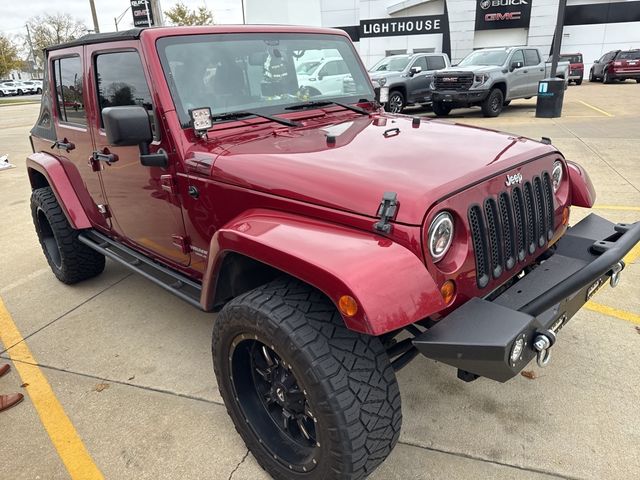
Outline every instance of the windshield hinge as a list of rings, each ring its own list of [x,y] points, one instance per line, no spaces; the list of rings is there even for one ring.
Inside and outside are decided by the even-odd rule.
[[[397,196],[397,192],[384,192],[382,199],[376,215],[381,219],[373,225],[375,230],[385,233],[390,233],[392,229],[392,226],[390,222],[396,215],[398,207]]]

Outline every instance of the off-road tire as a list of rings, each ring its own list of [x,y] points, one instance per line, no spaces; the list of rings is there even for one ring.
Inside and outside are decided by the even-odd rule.
[[[611,78],[609,73],[608,70],[605,70],[603,74],[603,78],[602,80],[604,84],[610,84],[614,81]]]
[[[451,106],[447,105],[442,102],[433,102],[432,107],[432,109],[436,116],[447,116],[451,111]]]
[[[79,241],[78,236],[79,232],[70,226],[51,188],[46,187],[33,190],[31,197],[31,210],[36,232],[46,258],[55,276],[64,283],[71,284],[99,275],[105,268],[105,257]]]
[[[493,88],[487,97],[482,101],[481,106],[482,112],[485,117],[497,117],[501,112],[503,107],[504,97],[502,91],[498,88]]]
[[[402,92],[398,90],[392,90],[389,94],[389,99],[387,103],[389,112],[394,113],[401,113],[406,106],[406,101],[404,96]]]
[[[222,398],[238,432],[260,465],[276,479],[302,478],[306,480],[341,479],[361,479],[369,475],[389,454],[398,440],[402,421],[400,395],[395,375],[382,344],[378,338],[357,333],[347,329],[335,307],[321,292],[292,278],[283,277],[235,298],[222,309],[214,322],[212,346],[214,368]],[[304,391],[310,408],[314,412],[318,455],[312,469],[302,473],[274,458],[273,451],[266,446],[266,439],[260,438],[245,416],[241,399],[235,395],[233,359],[239,342],[255,339],[267,345],[286,363]],[[266,415],[266,410],[259,410],[259,414]]]

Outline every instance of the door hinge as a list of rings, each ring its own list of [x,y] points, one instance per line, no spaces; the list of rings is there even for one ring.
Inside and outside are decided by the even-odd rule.
[[[99,204],[98,206],[97,204],[98,211],[102,214],[105,219],[111,218],[111,213],[109,208],[108,205],[104,204]]]
[[[180,249],[183,254],[188,254],[191,250],[190,245],[190,241],[189,237],[180,235],[172,235],[172,241],[173,245]]]
[[[163,190],[173,195],[177,194],[177,183],[175,177],[172,175],[166,174],[168,175],[161,175],[160,180],[161,186]]]

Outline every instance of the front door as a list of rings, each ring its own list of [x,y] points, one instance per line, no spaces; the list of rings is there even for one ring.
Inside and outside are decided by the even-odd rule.
[[[53,143],[51,152],[60,160],[66,172],[80,197],[86,212],[93,224],[108,229],[110,226],[105,216],[100,213],[106,202],[100,182],[99,173],[93,169],[89,160],[94,149],[91,134],[88,127],[87,112],[85,108],[87,95],[87,85],[84,74],[89,66],[83,65],[82,47],[66,49],[64,55],[56,55],[56,50],[50,54],[48,67],[54,90],[55,105],[53,109],[53,115],[57,140]]]
[[[101,154],[114,154],[118,160],[111,163],[100,161],[103,185],[110,215],[112,216],[114,233],[125,238],[138,246],[179,265],[188,265],[190,261],[180,201],[176,193],[175,165],[171,164],[166,168],[141,166],[139,146],[110,146],[105,133],[102,112],[102,108],[129,105],[139,105],[148,110],[155,137],[149,149],[152,154],[161,149],[167,152],[173,151],[168,133],[159,127],[161,121],[157,115],[147,77],[135,42],[119,42],[109,45],[109,50],[102,50],[97,46],[87,46],[86,58],[91,58],[93,69],[90,77],[92,96],[96,112],[93,128],[96,151]]]
[[[520,97],[527,96],[528,71],[524,64],[524,55],[521,49],[514,51],[508,63],[509,71],[516,62],[517,62],[522,66],[514,69],[509,76],[509,83],[507,91],[508,99],[516,98]]]
[[[428,68],[427,61],[425,56],[422,56],[415,59],[409,70],[409,77],[407,81],[407,102],[419,102],[425,100],[429,89],[430,78],[428,74]],[[420,72],[411,74],[411,67],[420,67]]]

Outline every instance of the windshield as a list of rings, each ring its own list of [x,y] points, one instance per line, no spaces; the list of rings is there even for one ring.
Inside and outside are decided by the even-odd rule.
[[[408,64],[410,60],[410,56],[389,56],[391,57],[386,57],[381,60],[368,70],[371,72],[384,71],[395,71],[399,72],[404,70]]]
[[[354,103],[362,99],[372,102],[374,95],[369,79],[357,58],[357,54],[349,40],[340,35],[284,33],[244,33],[179,36],[160,38],[157,45],[163,67],[182,125],[189,124],[189,109],[210,107],[213,114],[228,113],[248,110],[268,114],[283,113],[287,106],[310,100],[335,100],[347,103]],[[324,64],[312,78],[307,73],[320,63]]]
[[[499,66],[504,64],[507,58],[508,53],[504,50],[479,50],[470,53],[457,65],[462,66],[473,66],[477,65],[480,66],[484,65],[491,66]]]
[[[626,51],[620,52],[617,58],[617,60],[636,60],[640,59],[640,50],[636,50],[638,51]]]

